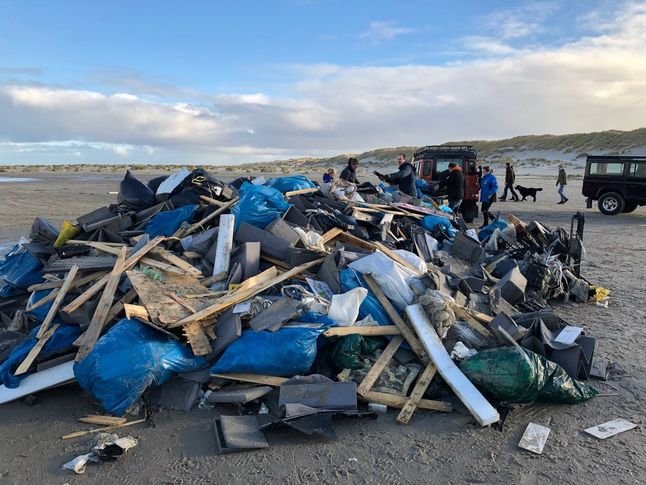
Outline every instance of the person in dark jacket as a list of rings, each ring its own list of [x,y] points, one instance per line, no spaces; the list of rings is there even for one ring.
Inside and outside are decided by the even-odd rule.
[[[560,196],[561,200],[557,204],[565,204],[569,199],[565,195],[565,187],[567,184],[567,176],[563,164],[559,164],[559,170],[556,185],[559,186],[558,192]]]
[[[358,178],[357,180],[356,172],[359,162],[357,158],[349,157],[347,166],[342,170],[340,177],[341,179],[354,184],[359,185]]]
[[[491,206],[495,201],[498,188],[498,183],[496,178],[489,166],[483,166],[483,175],[480,186],[481,212],[483,216],[483,225],[479,228],[483,228],[489,224],[490,217],[493,218],[489,210]]]
[[[457,213],[464,197],[464,176],[461,167],[454,162],[450,162],[448,166],[449,168],[449,174],[444,178],[443,183],[447,189],[448,207],[455,213]]]
[[[515,172],[512,164],[508,162],[506,164],[505,180],[505,184],[503,193],[499,200],[501,201],[505,201],[507,196],[508,190],[511,191],[512,201],[518,201],[519,197],[515,191],[513,186],[515,182]]]
[[[392,185],[398,185],[398,189],[402,192],[412,197],[417,198],[417,191],[415,182],[416,178],[416,171],[413,165],[406,160],[406,155],[402,153],[398,156],[397,161],[400,169],[396,172],[383,176],[384,180]]]

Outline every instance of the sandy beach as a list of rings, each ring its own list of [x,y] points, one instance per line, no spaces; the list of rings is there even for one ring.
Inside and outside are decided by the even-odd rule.
[[[511,212],[525,221],[536,219],[551,227],[561,226],[569,230],[571,217],[578,210],[586,216],[584,242],[587,254],[581,273],[589,281],[612,290],[609,308],[573,303],[554,304],[559,315],[597,339],[596,355],[624,369],[605,382],[593,381],[602,394],[584,404],[570,406],[541,404],[514,409],[501,430],[479,427],[455,399],[456,411],[448,415],[420,410],[406,427],[396,423],[394,410],[374,420],[336,419],[337,441],[323,441],[281,429],[268,433],[269,450],[216,457],[212,423],[214,411],[197,409],[189,413],[163,412],[153,415],[150,424],[136,425],[118,433],[139,438],[139,445],[118,461],[89,467],[84,476],[61,470],[61,464],[88,450],[89,438],[62,440],[62,435],[85,428],[76,418],[102,409],[75,384],[39,393],[32,407],[20,401],[0,407],[0,483],[288,483],[508,483],[523,484],[554,483],[642,483],[646,473],[646,445],[641,427],[603,441],[583,433],[583,429],[620,417],[642,425],[646,395],[646,355],[642,349],[646,336],[646,315],[644,286],[646,225],[646,207],[615,217],[604,216],[595,208],[586,210],[579,179],[573,179],[568,187],[570,202],[557,206],[556,174],[542,177],[517,177],[521,185],[544,188],[536,202],[497,202],[491,211]],[[27,235],[35,216],[47,218],[56,225],[117,200],[107,192],[117,190],[123,173],[8,173],[2,178],[31,177],[31,181],[0,182],[0,246],[6,246]],[[542,456],[531,455],[516,446],[529,421],[553,429]],[[144,180],[156,173],[136,172]]]

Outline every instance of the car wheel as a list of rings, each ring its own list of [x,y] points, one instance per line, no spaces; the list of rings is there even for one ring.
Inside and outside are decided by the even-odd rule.
[[[604,194],[599,198],[598,203],[598,207],[601,212],[606,215],[616,215],[622,212],[624,208],[625,204],[624,199],[618,194],[613,192],[609,192]]]
[[[638,206],[637,202],[633,201],[626,201],[625,204],[624,208],[622,212],[625,213],[630,213],[634,211]]]

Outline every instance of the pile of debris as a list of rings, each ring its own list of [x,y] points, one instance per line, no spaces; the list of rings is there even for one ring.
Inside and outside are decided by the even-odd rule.
[[[120,186],[117,203],[81,216],[57,229],[46,220],[35,219],[29,241],[21,241],[0,264],[0,404],[75,380],[100,402],[109,416],[96,417],[120,422],[79,434],[114,429],[143,421],[118,418],[142,403],[187,411],[197,405],[218,410],[214,422],[218,448],[223,452],[267,446],[263,431],[285,425],[304,433],[333,437],[332,416],[372,416],[390,407],[400,409],[397,420],[407,424],[417,409],[448,412],[462,403],[483,427],[501,420],[495,405],[538,401],[577,403],[593,397],[598,391],[581,381],[591,377],[595,339],[559,318],[546,302],[558,298],[603,304],[609,292],[592,285],[579,275],[583,253],[583,216],[576,214],[569,232],[507,215],[477,232],[435,199],[408,200],[378,187],[362,193],[346,185],[317,185],[302,176],[222,182],[203,170],[183,171],[143,183],[127,172]]]

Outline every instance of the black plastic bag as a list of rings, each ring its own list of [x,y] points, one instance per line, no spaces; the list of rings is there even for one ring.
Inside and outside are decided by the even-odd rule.
[[[118,205],[132,211],[140,211],[148,208],[156,204],[155,194],[147,185],[140,181],[127,171],[125,176],[120,185],[118,197]]]

